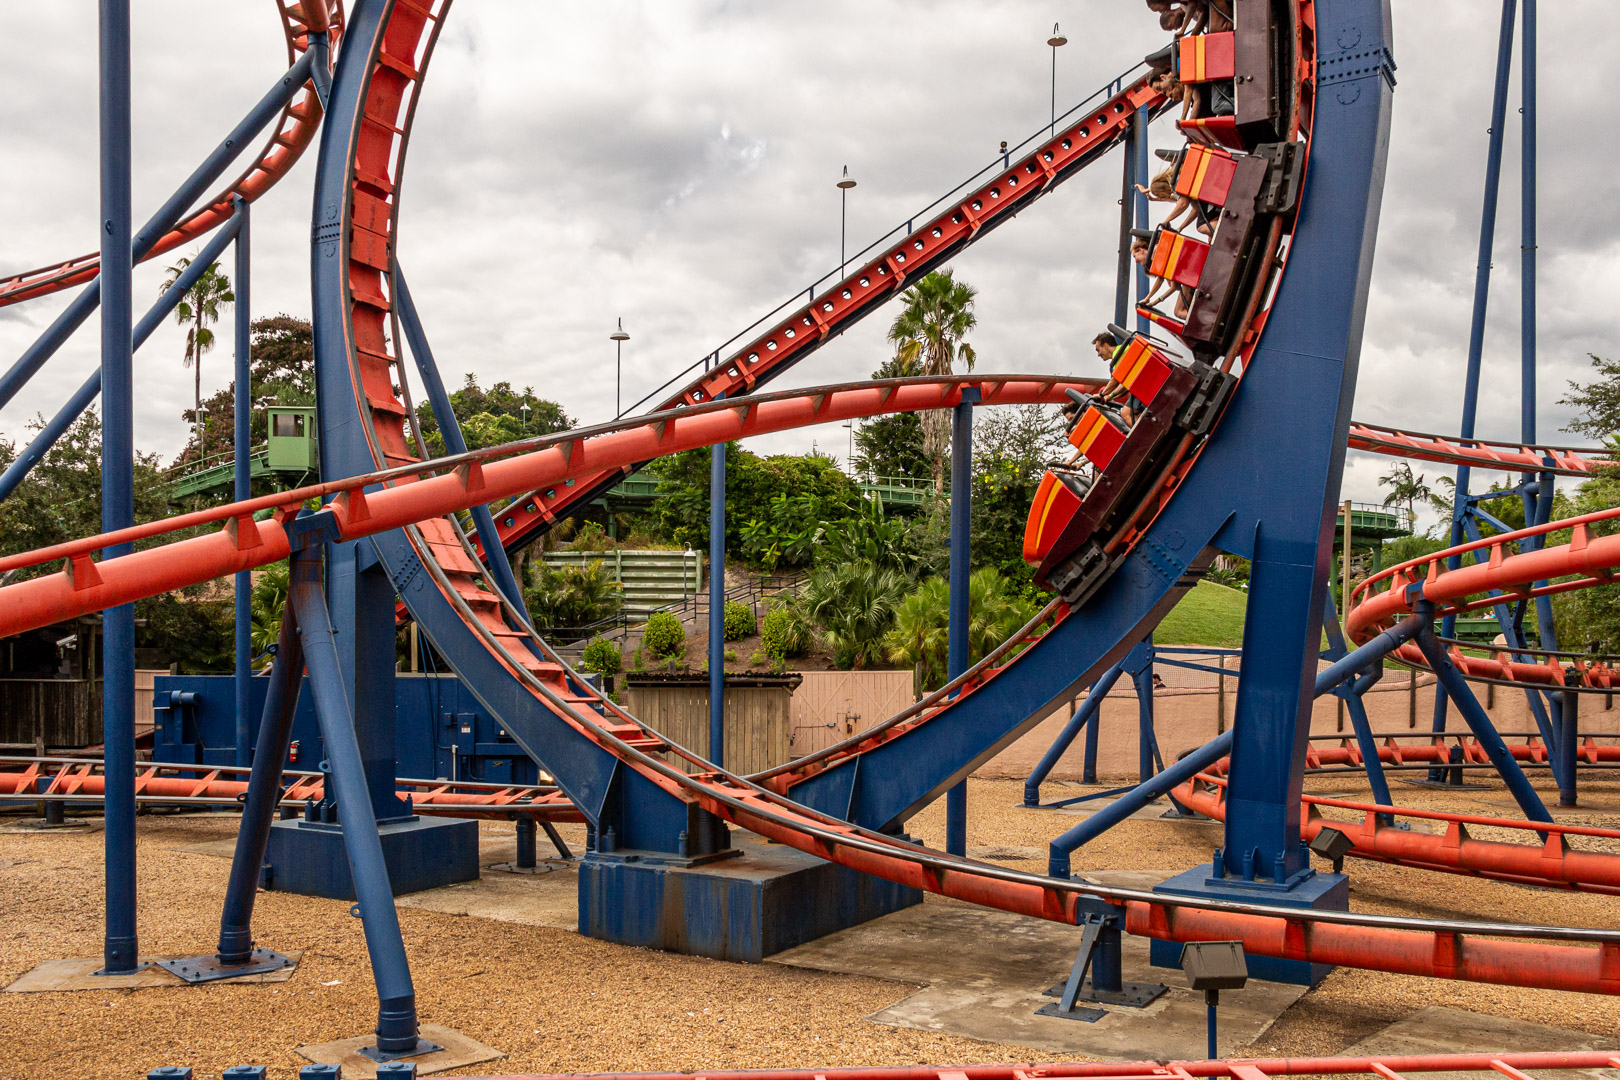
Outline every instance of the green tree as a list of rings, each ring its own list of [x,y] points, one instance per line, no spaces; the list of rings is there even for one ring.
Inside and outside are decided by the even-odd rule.
[[[801,590],[797,601],[832,652],[834,664],[841,669],[866,668],[884,658],[883,640],[892,625],[897,607],[911,584],[903,573],[864,561],[817,567]]]
[[[1047,406],[1031,405],[1017,408],[982,410],[976,420],[971,516],[973,566],[995,566],[1013,592],[1031,598],[1046,596],[1033,585],[1033,568],[1023,560],[1022,543],[1028,515],[1048,461],[1064,455],[1064,430],[1058,411]]]
[[[891,662],[917,668],[923,690],[937,689],[948,681],[949,584],[943,577],[931,577],[900,602],[892,627],[883,640]],[[994,567],[982,567],[969,577],[969,618],[968,631],[969,665],[977,663],[1028,623],[1036,613],[1035,605],[1017,596],[1008,582]]]
[[[810,527],[839,512],[836,508],[857,501],[859,489],[829,456],[818,454],[760,457],[732,442],[726,445],[727,552],[732,555],[755,558],[768,545],[760,535],[751,537],[753,556],[744,532],[750,521],[771,522],[775,513],[784,509],[791,515],[784,520],[783,529]],[[704,448],[671,455],[653,462],[649,469],[659,480],[657,505],[651,516],[658,535],[680,545],[702,548],[708,544],[710,449]],[[790,502],[777,504],[778,497],[784,497]]]
[[[525,600],[537,626],[550,629],[564,639],[575,640],[591,625],[616,613],[622,605],[623,587],[612,575],[601,560],[594,560],[584,566],[565,565],[553,566],[542,564],[535,575],[534,585],[525,591]]]
[[[100,424],[98,414],[92,408],[70,427],[8,499],[0,503],[0,555],[19,554],[101,532]],[[211,581],[136,602],[136,646],[157,651],[164,662],[180,662],[187,671],[226,670],[232,650],[231,609],[217,586]],[[156,455],[137,454],[134,464],[135,522],[142,523],[169,516],[167,488],[158,472]],[[138,541],[137,550],[212,530],[207,525],[175,535]],[[16,571],[13,580],[27,579],[60,569],[55,563]],[[0,438],[0,469],[14,461],[17,450],[15,443]],[[37,432],[44,422],[41,416],[29,429]]]
[[[874,478],[899,478],[924,479],[932,476],[932,464],[925,450],[921,414],[906,412],[877,417],[860,423],[855,435],[855,467],[860,474]],[[897,356],[890,359],[871,374],[874,379],[907,377],[918,373],[918,361]]]
[[[202,355],[213,347],[216,338],[210,324],[218,322],[222,305],[235,302],[230,282],[216,261],[208,267],[175,307],[176,322],[187,327],[184,365],[194,369],[194,399],[193,424],[200,424],[202,405],[200,384]],[[160,295],[168,292],[192,261],[190,257],[183,257],[168,269],[168,277],[160,287]]]
[[[931,272],[912,285],[902,296],[904,305],[888,331],[888,340],[896,346],[895,359],[925,375],[951,375],[958,361],[971,371],[977,358],[973,347],[964,340],[978,322],[973,310],[977,291],[967,283],[955,281],[952,270]],[[945,485],[945,456],[949,446],[949,413],[943,410],[931,410],[920,415],[924,452],[931,462],[936,491],[943,493]]]
[[[271,405],[311,405],[315,403],[312,328],[308,320],[282,314],[253,321],[251,325],[250,371],[253,412],[250,422],[250,444],[259,445],[268,437],[268,422],[264,407]],[[202,446],[225,447],[233,444],[235,415],[235,379],[226,388],[219,390],[203,401],[202,424],[194,429],[192,438],[175,458],[168,471],[175,476],[187,472],[203,458]],[[261,479],[255,486],[255,495],[272,491],[273,480]]]
[[[1409,522],[1415,527],[1418,504],[1439,508],[1436,494],[1426,482],[1423,474],[1414,474],[1408,461],[1398,461],[1389,472],[1379,478],[1379,485],[1388,488],[1381,505],[1403,507],[1407,510]]]
[[[1578,409],[1580,413],[1562,429],[1606,441],[1620,433],[1620,361],[1588,355],[1599,378],[1589,383],[1569,382],[1570,393],[1559,402]]]
[[[468,449],[481,449],[529,437],[559,432],[577,426],[558,403],[535,396],[532,386],[516,391],[508,381],[497,382],[486,390],[478,382],[475,374],[467,372],[463,386],[450,394],[451,409],[457,418]],[[442,456],[446,452],[441,431],[429,402],[419,400],[416,404],[417,419],[431,456]]]

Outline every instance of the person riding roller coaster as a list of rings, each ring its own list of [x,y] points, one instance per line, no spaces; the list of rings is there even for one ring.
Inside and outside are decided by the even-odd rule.
[[[1136,263],[1148,271],[1153,280],[1152,288],[1147,296],[1138,301],[1138,308],[1154,308],[1172,295],[1176,297],[1173,313],[1176,320],[1185,320],[1191,305],[1195,290],[1193,286],[1177,282],[1170,278],[1152,273],[1150,254],[1153,244],[1153,233],[1146,230],[1134,229],[1131,256]]]
[[[1098,400],[1106,402],[1124,399],[1119,408],[1120,415],[1126,427],[1131,427],[1141,415],[1145,406],[1111,375],[1113,368],[1125,349],[1132,335],[1111,323],[1108,329],[1094,337],[1092,344],[1098,357],[1107,363],[1110,373],[1109,382],[1095,395]]]

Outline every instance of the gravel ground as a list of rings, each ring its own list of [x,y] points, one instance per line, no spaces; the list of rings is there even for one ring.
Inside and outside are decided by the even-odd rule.
[[[610,945],[559,930],[401,908],[422,1017],[501,1049],[509,1057],[475,1071],[523,1072],[919,1064],[1029,1060],[1028,1049],[876,1025],[861,1019],[913,992],[914,985],[770,965],[738,965]],[[306,950],[291,981],[277,985],[0,995],[0,1077],[133,1078],[160,1064],[187,1063],[209,1078],[231,1063],[264,1063],[277,1078],[296,1075],[296,1045],[353,1036],[370,1028],[376,1010],[360,925],[340,902],[263,892],[257,904],[256,935],[265,946]],[[1613,999],[1339,970],[1290,1009],[1249,1054],[1331,1054],[1424,1006],[1445,1005],[1620,1037],[1620,1004]],[[100,832],[0,834],[0,981],[8,982],[47,958],[100,954],[101,840]],[[235,820],[213,815],[154,817],[140,818],[141,946],[149,954],[201,952],[213,942],[229,861],[174,849],[233,835]],[[1614,898],[1534,889],[1368,863],[1352,863],[1352,907],[1364,911],[1617,927],[1620,908]],[[1021,809],[1021,782],[972,781],[968,844],[996,848],[996,862],[1042,872],[1046,842],[1077,820],[1069,815]],[[1075,870],[1179,869],[1207,859],[1219,833],[1207,825],[1129,820],[1074,857]],[[1450,793],[1398,785],[1397,800],[1411,807],[1507,814],[1502,789]],[[1585,783],[1582,808],[1560,819],[1593,824],[1620,824],[1620,781]],[[912,820],[912,834],[935,844],[943,840],[943,801]],[[1368,797],[1336,778],[1310,784],[1322,793]],[[1071,785],[1047,785],[1050,799]]]

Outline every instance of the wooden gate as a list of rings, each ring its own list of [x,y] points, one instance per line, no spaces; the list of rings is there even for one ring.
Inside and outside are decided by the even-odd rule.
[[[790,716],[789,751],[792,757],[803,756],[839,742],[899,712],[914,702],[913,677],[910,671],[827,671],[803,673],[803,682],[792,697]]]

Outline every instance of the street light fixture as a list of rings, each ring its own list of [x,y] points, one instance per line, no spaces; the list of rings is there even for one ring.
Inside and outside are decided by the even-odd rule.
[[[620,317],[617,324],[617,328],[610,336],[610,340],[616,344],[616,383],[615,418],[622,416],[621,398],[622,376],[622,346],[624,342],[630,339],[630,335],[624,331],[622,324],[622,317]]]
[[[520,405],[520,411],[524,433],[527,433],[529,424],[529,417],[531,408],[526,401]]]
[[[1052,64],[1051,69],[1051,133],[1055,135],[1055,78],[1056,52],[1057,48],[1067,44],[1068,40],[1061,32],[1058,24],[1054,23],[1053,33],[1046,43],[1051,47]]]
[[[841,194],[840,276],[843,276],[846,259],[845,250],[845,240],[847,229],[847,192],[858,185],[856,179],[850,176],[848,166],[844,165],[842,177],[836,182]]]

